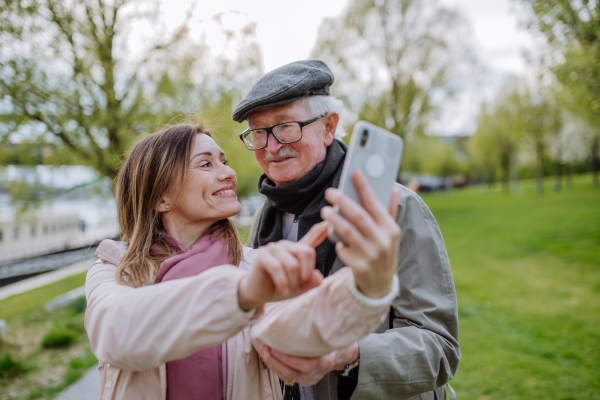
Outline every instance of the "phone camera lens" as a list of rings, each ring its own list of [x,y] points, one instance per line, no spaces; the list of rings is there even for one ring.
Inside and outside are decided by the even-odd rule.
[[[363,130],[361,135],[360,142],[360,146],[363,147],[366,145],[368,139],[369,133],[367,129]]]

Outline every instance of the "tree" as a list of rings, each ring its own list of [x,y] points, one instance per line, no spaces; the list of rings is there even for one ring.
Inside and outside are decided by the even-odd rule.
[[[519,136],[519,111],[513,101],[518,94],[514,92],[500,94],[496,106],[492,107],[483,103],[478,119],[478,125],[476,131],[469,144],[469,149],[474,158],[476,163],[482,171],[485,180],[490,184],[494,183],[497,169],[501,170],[501,178],[505,191],[510,190],[510,170],[517,152]]]
[[[543,192],[544,162],[548,148],[548,140],[559,135],[563,125],[561,109],[550,95],[541,91],[537,95],[526,88],[515,100],[519,102],[519,106],[521,114],[522,132],[523,136],[528,139],[534,148],[536,161],[536,185],[538,194]]]
[[[594,187],[599,187],[598,172],[600,168],[600,114],[600,47],[600,7],[598,1],[550,0],[522,0],[531,8],[532,14],[529,23],[529,27],[538,30],[546,36],[550,48],[549,57],[552,71],[560,83],[563,93],[562,97],[566,106],[569,111],[586,119],[590,127],[595,127],[596,131],[590,141],[589,150]]]
[[[535,156],[536,172],[536,186],[538,193],[543,193],[544,168],[548,150],[548,142],[559,134],[563,129],[562,109],[548,92],[542,89],[535,91],[522,82],[512,89],[499,93],[493,106],[483,105],[479,116],[477,129],[470,144],[470,149],[477,163],[488,177],[488,181],[494,177],[496,168],[501,171],[501,178],[504,183],[505,190],[509,190],[510,171],[516,160],[519,147],[524,146],[530,146]]]
[[[160,14],[160,1],[112,0],[0,0],[0,132],[5,136],[44,137],[51,141],[58,141],[76,155],[81,162],[93,166],[103,176],[114,178],[122,155],[126,153],[140,134],[152,131],[178,114],[196,112],[219,100],[223,92],[232,97],[262,73],[261,53],[255,41],[255,25],[247,22],[241,24],[242,29],[231,29],[226,24],[228,16],[219,15],[207,22],[222,36],[222,48],[214,55],[201,34],[201,40],[192,40],[190,32],[194,18],[192,5],[179,26],[174,28],[166,26]]]
[[[325,19],[319,30],[317,42],[311,56],[324,60],[333,70],[337,78],[335,92],[343,98],[358,117],[386,127],[399,136],[408,139],[409,133],[424,130],[425,120],[434,113],[441,99],[455,91],[454,78],[471,64],[466,41],[468,26],[458,13],[439,6],[436,0],[353,0],[342,17]]]

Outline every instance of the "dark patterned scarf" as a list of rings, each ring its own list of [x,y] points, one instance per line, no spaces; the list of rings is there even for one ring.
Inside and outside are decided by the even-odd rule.
[[[328,148],[325,160],[317,164],[313,170],[303,177],[296,181],[287,185],[277,186],[264,174],[259,178],[258,186],[259,192],[267,197],[253,243],[255,248],[282,239],[282,217],[284,212],[294,214],[298,222],[298,240],[303,237],[312,226],[322,221],[320,214],[321,208],[329,204],[324,197],[325,190],[329,187],[338,187],[347,147],[342,141],[334,140]],[[317,256],[316,266],[326,277],[330,272],[336,258],[335,247],[327,238],[323,243],[316,248]]]

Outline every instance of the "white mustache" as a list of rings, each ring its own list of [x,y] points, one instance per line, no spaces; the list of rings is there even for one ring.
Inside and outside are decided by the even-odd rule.
[[[266,152],[263,158],[263,160],[267,162],[271,161],[276,158],[290,157],[294,157],[300,155],[299,151],[298,151],[292,147],[283,147],[275,154],[273,154]]]

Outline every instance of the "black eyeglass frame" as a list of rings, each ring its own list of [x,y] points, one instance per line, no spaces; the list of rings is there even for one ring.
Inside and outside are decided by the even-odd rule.
[[[266,128],[252,129],[248,129],[242,132],[239,137],[243,142],[248,149],[252,151],[262,150],[268,146],[269,134],[272,134],[275,139],[281,144],[289,144],[299,142],[302,138],[302,128],[326,116],[328,113],[323,114],[308,120],[304,121],[289,121],[282,123]],[[281,141],[273,131],[273,127],[274,128],[281,125],[289,124],[290,123],[298,123],[300,127],[300,138],[291,142],[287,142]],[[245,139],[252,131],[256,131],[258,130],[262,130],[266,131],[267,135],[265,146],[258,148],[249,148],[247,143],[246,143]]]

